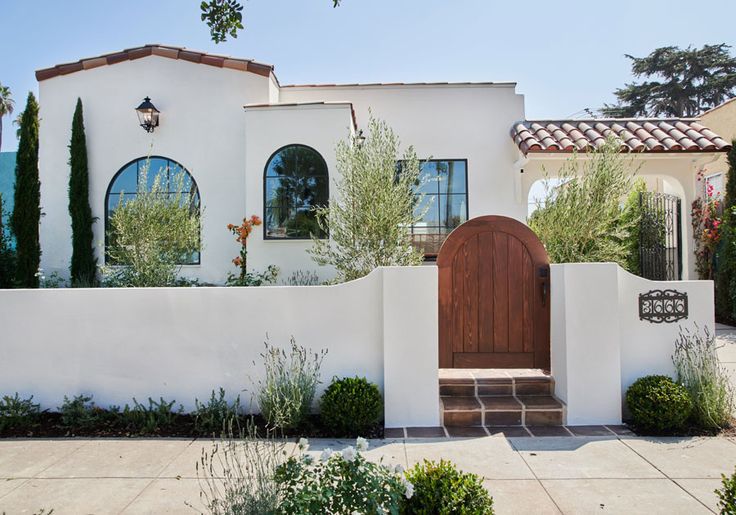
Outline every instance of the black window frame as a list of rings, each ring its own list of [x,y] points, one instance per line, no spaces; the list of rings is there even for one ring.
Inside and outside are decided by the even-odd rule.
[[[106,266],[118,266],[113,263],[109,263],[109,256],[108,252],[109,240],[108,236],[109,228],[109,199],[113,185],[118,178],[130,165],[155,159],[162,159],[174,164],[187,173],[195,188],[199,198],[198,212],[201,216],[201,208],[202,202],[200,189],[192,173],[178,161],[162,155],[150,155],[152,156],[139,157],[131,160],[118,169],[109,181],[104,198],[104,249],[103,258]],[[200,240],[198,244],[197,260],[192,262],[182,263],[178,266],[201,266],[201,257],[202,253],[201,242],[201,224],[200,226]],[[138,165],[136,177],[136,195],[138,188],[138,182],[140,175],[140,167]],[[127,195],[132,193],[124,193]],[[119,195],[119,193],[114,194]]]
[[[327,190],[327,195],[324,206],[329,206],[330,194],[330,175],[329,168],[326,161],[320,152],[315,148],[305,144],[299,143],[290,143],[282,146],[273,152],[266,161],[262,176],[262,193],[263,239],[267,241],[311,241],[312,237],[291,237],[287,236],[283,237],[268,236],[267,213],[269,208],[267,205],[267,179],[270,177],[267,175],[269,167],[272,161],[279,153],[288,148],[297,147],[301,147],[309,150],[315,153],[320,159],[324,165]],[[319,236],[318,239],[329,239],[329,231],[325,231],[323,235]]]
[[[467,158],[442,158],[440,159],[433,158],[429,159],[420,160],[420,168],[423,163],[451,162],[452,161],[464,163],[465,173],[465,193],[464,193],[466,202],[465,209],[465,221],[469,221],[469,209],[470,197],[468,177],[469,175],[469,164]],[[435,202],[442,196],[462,195],[464,194],[459,193],[448,194],[439,192],[439,184],[438,186],[438,192],[433,194],[424,193],[425,196],[435,196]],[[438,253],[428,253],[424,252],[424,261],[436,261]],[[414,232],[415,224],[412,224],[410,228],[410,233],[412,237],[416,234],[422,234]],[[449,235],[456,227],[453,227],[445,236],[445,241]],[[432,228],[442,229],[442,226],[431,227]],[[415,193],[415,198],[421,194],[419,193]],[[428,234],[442,234],[438,232],[436,233],[425,233]]]

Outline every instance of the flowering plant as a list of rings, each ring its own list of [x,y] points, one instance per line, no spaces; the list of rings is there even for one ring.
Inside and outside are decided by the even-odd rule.
[[[261,273],[254,272],[252,273],[247,271],[247,241],[249,236],[252,232],[253,228],[262,224],[261,219],[256,215],[251,215],[250,219],[245,217],[240,225],[228,224],[227,227],[232,234],[236,236],[236,241],[241,244],[239,255],[232,260],[233,264],[240,269],[238,275],[228,274],[227,284],[231,286],[259,286],[273,282],[276,278],[279,272],[279,268],[273,265],[268,266],[266,271]]]
[[[705,195],[693,201],[691,209],[693,232],[695,243],[696,269],[700,279],[714,279],[714,256],[721,237],[722,227],[722,221],[721,214],[722,208],[720,199],[716,196],[712,185],[706,184]],[[698,175],[698,181],[703,180],[702,170]]]
[[[253,215],[249,218],[244,218],[241,224],[237,226],[233,224],[228,224],[227,228],[236,236],[236,241],[241,244],[239,256],[235,257],[232,261],[234,265],[240,268],[240,279],[243,279],[247,273],[247,240],[254,227],[262,224],[261,220],[257,215]]]
[[[354,513],[378,513],[399,514],[402,500],[413,496],[414,486],[406,479],[402,466],[392,467],[381,462],[375,463],[367,461],[361,453],[368,449],[368,441],[362,438],[357,438],[355,447],[349,446],[341,451],[335,451],[329,448],[323,450],[318,460],[306,453],[309,445],[307,439],[300,439],[297,453],[276,469],[275,479],[281,486],[282,499],[279,508],[280,513],[292,514],[321,513],[349,514]]]

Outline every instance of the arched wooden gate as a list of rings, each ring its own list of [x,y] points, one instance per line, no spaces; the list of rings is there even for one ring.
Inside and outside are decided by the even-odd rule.
[[[543,245],[531,229],[522,223],[510,218],[501,216],[484,216],[467,221],[454,230],[441,247],[437,261],[439,272],[439,368],[535,368],[550,369],[549,259]]]

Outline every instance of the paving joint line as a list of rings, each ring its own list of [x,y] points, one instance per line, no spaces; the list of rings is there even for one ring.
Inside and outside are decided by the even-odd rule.
[[[90,439],[81,442],[81,444],[62,456],[57,460],[47,466],[35,474],[31,479],[44,479],[37,477],[41,474],[50,468],[58,464],[63,460],[68,458],[72,455],[76,453],[81,449],[91,444],[95,440]]]
[[[73,454],[83,447],[90,444],[91,440],[83,441],[76,447],[48,465],[39,471],[35,475],[25,478],[26,477],[16,478],[19,479],[25,479],[16,486],[0,496],[0,500],[5,497],[19,488],[26,484],[35,479],[44,479],[37,477],[41,474],[53,466],[59,463]]]
[[[620,438],[618,439],[629,449],[642,459],[675,485],[678,488],[683,491],[687,495],[692,498],[710,512],[715,513],[712,509],[699,499],[679,484],[676,480],[672,478],[663,471],[653,463],[629,445],[628,445],[624,439]]]
[[[556,501],[549,492],[525,458],[521,452],[517,448],[514,444],[513,441],[507,438],[507,440],[513,449],[519,456],[525,464],[534,478],[545,493],[551,501],[560,514],[564,514],[564,513]],[[527,428],[527,432],[531,433]]]
[[[194,442],[199,441],[196,437],[190,441],[188,445],[184,447],[181,451],[171,458],[160,470],[156,477],[151,479],[118,513],[119,515],[125,512],[157,479],[161,478],[161,474],[165,471],[168,466],[170,465],[186,451]],[[141,479],[147,479],[146,477]]]
[[[19,488],[26,484],[30,482],[34,478],[4,478],[0,481],[5,482],[9,482],[11,481],[20,480],[18,485],[15,486],[8,491],[3,494],[0,494],[0,500],[15,491]]]

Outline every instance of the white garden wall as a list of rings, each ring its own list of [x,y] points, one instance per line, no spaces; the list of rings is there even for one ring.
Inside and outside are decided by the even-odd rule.
[[[322,371],[322,392],[333,376],[364,376],[377,383],[384,393],[387,427],[439,425],[437,271],[436,266],[382,268],[357,281],[334,286],[233,288],[69,289],[47,290],[0,290],[0,394],[32,395],[45,408],[57,408],[65,395],[93,394],[98,405],[123,404],[153,396],[176,400],[191,410],[195,398],[205,399],[214,388],[223,387],[233,396],[240,392],[245,404],[251,401],[254,383],[262,377],[260,358],[266,333],[274,345],[285,346],[292,334],[299,344],[315,349],[329,349]],[[623,392],[635,380],[645,374],[674,373],[671,357],[680,326],[714,329],[713,285],[706,281],[653,282],[636,277],[609,263],[553,265],[551,269],[551,356],[557,396],[566,403],[568,425],[621,423]],[[638,295],[654,289],[674,289],[688,294],[689,316],[678,323],[656,324],[638,319]]]
[[[300,345],[329,351],[323,363],[321,392],[333,376],[365,376],[385,390],[387,426],[433,426],[439,423],[437,372],[436,307],[436,270],[432,267],[378,269],[363,279],[335,286],[236,288],[73,289],[43,290],[0,290],[0,326],[3,332],[0,347],[0,394],[33,395],[44,409],[60,406],[64,395],[91,394],[100,406],[161,397],[182,403],[186,409],[192,409],[195,398],[204,399],[213,388],[224,387],[232,397],[240,392],[245,403],[250,402],[254,381],[261,379],[262,369],[260,357],[266,333],[274,345],[285,346],[292,334]]]
[[[711,281],[654,282],[632,275],[613,263],[551,265],[552,320],[551,335],[552,374],[556,382],[556,395],[567,404],[567,422],[572,425],[589,424],[616,424],[622,421],[622,398],[625,391],[637,378],[650,374],[675,374],[671,358],[680,327],[694,328],[695,324],[714,333],[713,285]],[[654,290],[673,289],[688,294],[689,313],[687,319],[674,323],[655,323],[639,319],[639,294]]]

